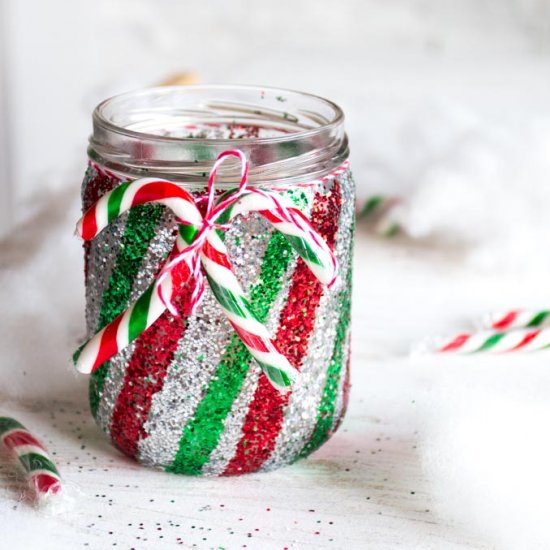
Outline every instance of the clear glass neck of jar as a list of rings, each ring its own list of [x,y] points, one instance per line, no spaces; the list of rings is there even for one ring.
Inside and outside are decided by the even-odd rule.
[[[347,159],[349,151],[342,110],[336,104],[319,97],[290,90],[244,86],[176,86],[152,88],[123,94],[106,100],[95,109],[93,116],[93,130],[88,151],[90,159],[105,168],[130,178],[159,177],[183,183],[204,184],[217,156],[225,150],[238,149],[244,152],[250,163],[248,182],[255,185],[291,184],[314,180],[329,173]],[[240,172],[239,163],[231,159],[222,166],[216,181],[223,186],[234,186]]]

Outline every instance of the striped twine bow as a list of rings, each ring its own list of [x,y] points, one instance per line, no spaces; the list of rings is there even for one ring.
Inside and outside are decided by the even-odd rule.
[[[155,322],[167,308],[174,315],[179,315],[173,302],[183,286],[190,285],[192,290],[188,306],[192,314],[198,308],[207,281],[214,296],[232,326],[274,387],[283,392],[294,382],[298,372],[278,349],[266,328],[257,318],[233,271],[226,247],[220,235],[237,215],[257,212],[267,219],[287,240],[320,282],[331,288],[337,280],[337,264],[333,253],[324,240],[318,235],[302,212],[283,196],[270,191],[247,186],[249,163],[241,150],[228,150],[219,155],[209,175],[204,217],[200,212],[195,199],[179,185],[166,180],[144,178],[122,184],[103,196],[86,212],[77,225],[77,233],[85,240],[92,240],[114,219],[131,208],[148,203],[163,204],[174,212],[178,226],[178,233],[172,252],[153,283],[130,307],[97,333],[74,354],[77,371],[91,373],[125,347]],[[215,181],[218,169],[228,157],[235,157],[241,160],[241,178],[238,188],[225,193],[216,201]]]

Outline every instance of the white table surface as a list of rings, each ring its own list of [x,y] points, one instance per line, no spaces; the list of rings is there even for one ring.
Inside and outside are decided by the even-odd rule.
[[[532,278],[527,286],[518,275],[489,276],[466,266],[460,253],[411,243],[401,238],[389,241],[370,236],[360,224],[356,250],[353,325],[352,393],[348,414],[337,435],[310,458],[276,472],[229,478],[196,478],[173,475],[144,469],[117,452],[98,431],[84,403],[54,402],[44,406],[5,405],[3,412],[17,417],[43,439],[53,452],[70,491],[76,495],[73,509],[52,517],[36,511],[21,496],[22,484],[5,465],[0,471],[0,513],[2,529],[0,548],[58,549],[153,548],[257,549],[312,548],[340,549],[433,548],[491,548],[495,545],[464,526],[443,519],[434,508],[433,495],[417,446],[423,435],[424,424],[417,410],[442,388],[450,372],[474,380],[481,368],[494,368],[494,358],[478,359],[469,364],[435,357],[409,358],[409,345],[429,334],[453,331],[482,312],[504,306],[540,302],[542,296],[533,290],[544,283]],[[531,355],[526,368],[537,369],[548,357]],[[503,376],[514,367],[502,360]]]

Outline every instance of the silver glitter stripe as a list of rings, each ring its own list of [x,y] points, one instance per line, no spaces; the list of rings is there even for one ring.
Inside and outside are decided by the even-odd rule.
[[[95,417],[96,422],[101,429],[111,438],[110,428],[112,420],[112,416],[116,401],[123,385],[125,370],[133,354],[135,347],[135,342],[133,342],[122,350],[110,360],[109,372],[107,374],[104,381],[103,390],[98,405]]]
[[[339,280],[335,288],[324,291],[317,309],[313,332],[308,348],[307,355],[300,368],[301,373],[296,382],[286,409],[282,428],[278,435],[273,452],[263,465],[261,470],[270,470],[292,461],[310,438],[316,425],[317,411],[325,386],[328,365],[332,354],[340,315],[338,304],[338,296],[346,282],[347,273],[350,266],[349,248],[351,236],[351,227],[354,211],[353,190],[350,191],[351,183],[346,176],[340,177],[342,203],[336,239],[335,254],[340,266]]]
[[[237,446],[243,434],[242,429],[244,425],[250,404],[255,394],[261,369],[255,361],[251,361],[249,369],[239,393],[233,403],[230,411],[225,420],[223,431],[217,446],[210,456],[208,461],[201,470],[202,475],[219,475],[223,473],[236,451]],[[266,325],[271,335],[278,330],[280,322],[280,315],[286,302],[292,281],[292,276],[297,264],[295,259],[287,268],[283,285],[274,302],[269,312]]]
[[[171,249],[174,239],[173,231],[174,227],[174,216],[171,211],[166,210],[162,215],[156,228],[154,236],[142,260],[141,266],[133,283],[129,303],[134,302],[146,289],[154,278],[160,264]],[[124,385],[125,373],[135,348],[135,341],[111,359],[109,371],[106,377],[96,415],[96,420],[100,427],[109,434],[113,414],[118,396]],[[103,233],[110,233],[110,225],[108,230]]]
[[[102,296],[104,291],[107,287],[115,264],[117,255],[114,251],[118,249],[120,241],[124,233],[128,215],[128,213],[112,221],[108,231],[103,231],[93,239],[90,245],[88,260],[88,274],[86,288],[86,320],[88,337],[90,337],[99,329],[98,325],[102,303]]]
[[[205,463],[201,471],[202,475],[221,475],[224,471],[236,452],[237,446],[243,435],[243,429],[250,405],[252,401],[257,387],[259,376],[261,371],[256,362],[252,361],[242,387],[232,406],[231,410],[224,422],[224,429],[217,446],[210,456],[209,461]],[[281,319],[281,313],[287,301],[294,271],[298,262],[296,258],[287,268],[283,285],[270,309],[266,325],[271,335],[275,334],[279,327]],[[304,191],[305,205],[301,208],[305,215],[309,218],[313,204],[315,189],[309,188]]]
[[[350,340],[351,330],[348,328],[342,363],[342,369],[338,384],[337,394],[331,432],[334,432],[339,423],[344,412],[344,385],[346,378],[346,374],[347,366],[350,354]]]
[[[107,287],[116,261],[116,252],[125,229],[128,213],[125,213],[110,224],[109,230],[100,232],[90,243],[88,258],[88,266],[85,291],[86,295],[86,308],[85,312],[87,331],[87,337],[90,338],[99,328],[99,319],[102,302],[102,294]],[[81,191],[82,202],[84,202],[88,186],[100,175],[95,168],[89,167],[84,178]]]
[[[209,381],[214,374],[233,335],[233,330],[210,290],[207,287],[198,314],[189,319],[189,324],[179,344],[174,359],[167,372],[162,390],[154,395],[148,418],[144,425],[147,436],[138,442],[138,458],[140,462],[158,467],[171,464],[179,449],[179,443],[185,426],[192,418],[198,405],[206,393]],[[251,285],[259,278],[263,259],[272,231],[266,221],[259,215],[253,214],[245,218],[241,217],[234,220],[226,235],[225,241],[231,260],[244,291],[247,292]]]

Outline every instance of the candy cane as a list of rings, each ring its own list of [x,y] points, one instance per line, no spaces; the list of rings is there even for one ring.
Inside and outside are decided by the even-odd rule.
[[[482,324],[483,328],[488,328],[496,330],[506,330],[520,328],[531,328],[540,326],[548,323],[550,315],[550,310],[523,310],[519,309],[502,312],[496,312],[489,315],[483,319]]]
[[[544,349],[550,346],[550,328],[545,328],[541,329],[521,329],[505,332],[488,330],[475,333],[463,333],[442,342],[434,347],[434,351],[444,353],[449,353],[464,354],[485,352],[486,353],[500,353],[521,351],[524,352]]]
[[[17,421],[8,417],[0,417],[0,440],[9,453],[15,457],[24,471],[29,484],[34,491],[39,502],[46,500],[52,495],[56,495],[62,492],[61,478],[56,466],[45,448],[26,428]]]
[[[281,391],[288,389],[298,373],[285,356],[280,353],[265,327],[256,317],[234,273],[224,244],[217,231],[224,228],[239,213],[258,212],[281,232],[320,281],[330,286],[335,283],[337,266],[331,250],[300,211],[272,193],[264,190],[246,188],[248,164],[241,151],[226,151],[219,156],[210,174],[208,188],[208,202],[205,217],[201,215],[192,196],[176,184],[168,181],[146,178],[123,184],[104,196],[86,212],[77,225],[77,232],[86,240],[92,239],[115,218],[132,207],[147,203],[154,203],[166,205],[175,213],[179,229],[173,252],[157,278],[134,304],[95,335],[75,353],[76,368],[81,372],[89,373],[116,354],[155,322],[167,308],[177,315],[172,303],[181,283],[192,280],[194,284],[190,305],[192,310],[198,305],[204,288],[203,268],[212,291],[234,329],[273,385]],[[242,160],[241,181],[238,190],[223,194],[214,204],[214,182],[217,170],[227,156],[236,156]],[[179,285],[174,279],[175,275],[181,279]]]
[[[401,228],[394,216],[395,212],[395,207],[401,203],[401,199],[397,197],[392,196],[374,195],[367,199],[362,208],[359,209],[358,218],[376,218],[374,229],[375,233],[380,236],[389,237],[393,236],[400,232]]]

